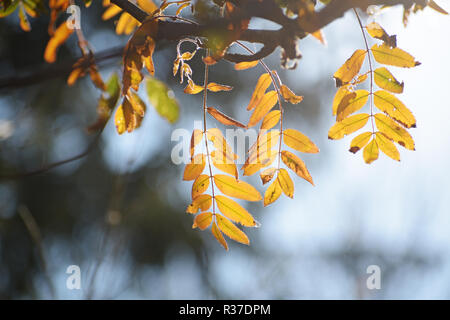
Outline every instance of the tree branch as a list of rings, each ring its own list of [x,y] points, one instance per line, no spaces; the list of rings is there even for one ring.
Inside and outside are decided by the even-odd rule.
[[[349,10],[353,8],[360,8],[364,11],[370,5],[401,5],[410,6],[416,2],[425,0],[333,0],[320,11],[305,16],[300,19],[286,17],[275,0],[228,0],[239,8],[239,12],[231,18],[219,18],[199,25],[182,22],[163,20],[159,21],[157,39],[178,40],[188,37],[201,37],[208,38],[208,30],[219,30],[226,34],[232,32],[227,29],[231,23],[254,17],[266,19],[278,24],[282,27],[277,30],[261,30],[249,29],[242,32],[237,40],[259,43],[265,45],[259,52],[253,55],[231,54],[225,54],[224,58],[233,62],[250,61],[263,58],[270,54],[279,46],[284,49],[286,58],[297,60],[298,56],[294,47],[297,39],[302,39],[309,34],[321,29],[342,16]],[[127,0],[110,0],[129,13],[142,23],[149,15]]]

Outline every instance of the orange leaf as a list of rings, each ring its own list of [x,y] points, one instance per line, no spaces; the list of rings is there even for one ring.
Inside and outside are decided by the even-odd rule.
[[[245,233],[243,232],[230,221],[226,218],[220,215],[216,215],[217,223],[220,230],[231,239],[244,244],[249,245],[249,240]]]
[[[250,201],[260,201],[262,198],[259,192],[251,185],[245,182],[236,180],[234,177],[218,174],[214,176],[214,182],[215,184],[221,192],[229,196]]]
[[[184,92],[184,93],[189,94],[196,94],[202,92],[204,89],[204,87],[196,84],[191,80],[188,80],[188,85],[185,87]]]
[[[282,190],[285,194],[287,196],[291,198],[293,198],[294,192],[294,184],[288,173],[286,169],[281,168],[279,171],[277,178],[278,181]]]
[[[279,110],[274,110],[270,112],[265,116],[261,125],[261,129],[269,130],[270,129],[277,125],[280,120],[281,116],[281,111]]]
[[[360,49],[355,51],[349,59],[340,67],[338,71],[335,72],[334,77],[336,81],[336,86],[339,87],[348,83],[357,75],[361,68],[366,56],[367,52]]]
[[[195,147],[201,142],[203,137],[203,133],[202,131],[198,129],[194,129],[191,137],[190,146],[190,151],[191,159],[193,158],[195,151]]]
[[[208,175],[202,174],[203,175],[199,175],[195,180],[192,186],[192,199],[196,198],[199,195],[203,193],[208,189],[210,182],[210,178]]]
[[[225,125],[231,125],[243,128],[247,127],[245,125],[230,117],[224,114],[216,109],[212,107],[208,107],[207,109],[208,113],[216,119],[216,120]]]
[[[264,94],[264,95],[258,102],[253,113],[250,118],[248,125],[248,127],[252,127],[253,126],[257,123],[272,109],[277,102],[278,100],[278,96],[276,91],[272,90]]]
[[[212,213],[210,212],[204,212],[199,214],[194,218],[194,222],[192,228],[197,228],[197,227],[202,230],[205,230],[210,224],[211,226],[212,218]]]
[[[201,211],[205,211],[208,210],[211,206],[212,202],[212,198],[210,195],[206,194],[201,194],[203,195],[199,195],[193,199],[193,202],[187,207],[186,211],[187,213],[196,214],[200,208]]]
[[[226,91],[230,91],[234,88],[233,87],[225,85],[218,84],[213,82],[209,82],[207,86],[207,89],[212,92]]]
[[[233,221],[239,223],[244,226],[251,227],[257,226],[258,224],[250,213],[241,206],[236,202],[224,196],[218,195],[215,198],[218,207],[221,212],[227,217]]]
[[[263,185],[271,181],[273,177],[277,170],[276,168],[268,168],[261,172],[260,175]]]
[[[247,110],[251,110],[255,108],[260,99],[263,97],[265,92],[270,85],[271,83],[271,78],[270,74],[266,73],[262,75],[261,75],[254,90],[250,101],[247,107]]]
[[[58,48],[67,40],[69,36],[73,33],[74,29],[70,29],[64,21],[56,30],[55,32],[47,44],[44,54],[44,58],[48,63],[52,63],[56,61],[56,56]]]
[[[236,63],[234,67],[236,71],[237,70],[243,70],[255,67],[259,62],[259,60],[255,60],[255,61],[248,62],[244,62]]]
[[[278,179],[275,179],[272,183],[267,189],[264,196],[264,206],[266,206],[276,201],[280,196],[282,192]]]
[[[203,154],[198,154],[196,155],[195,155],[191,163],[186,165],[183,177],[183,180],[194,180],[202,173],[204,169],[206,164],[205,159],[205,155]]]
[[[312,184],[313,186],[314,184],[312,178],[304,163],[300,158],[288,151],[282,151],[281,154],[282,160],[288,168],[289,168],[293,171],[300,177],[306,180]]]
[[[319,149],[307,136],[300,132],[294,129],[287,129],[283,131],[283,140],[286,145],[298,151],[306,153],[318,153]]]
[[[228,250],[228,247],[227,243],[222,234],[217,226],[216,222],[214,222],[211,229],[212,233],[219,243],[227,250]],[[217,214],[216,217],[218,216]]]
[[[283,96],[284,100],[293,104],[297,104],[301,102],[303,100],[303,96],[298,96],[293,93],[287,86],[283,85],[280,88],[281,95]]]

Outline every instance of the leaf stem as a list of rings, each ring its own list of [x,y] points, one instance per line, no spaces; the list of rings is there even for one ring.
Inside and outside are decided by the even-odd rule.
[[[363,37],[368,57],[369,68],[370,76],[370,115],[371,119],[372,131],[373,135],[375,133],[375,129],[373,117],[373,86],[374,88],[373,81],[373,68],[370,50],[368,45],[368,41],[361,20],[357,11],[354,7],[353,10],[357,18]]]
[[[209,150],[208,146],[207,129],[206,115],[207,113],[207,95],[208,75],[209,71],[208,69],[209,65],[205,63],[204,81],[203,100],[203,131],[207,156],[209,170],[210,176],[210,181],[212,193],[213,215],[215,219],[215,194],[213,177],[212,172],[211,162]],[[206,52],[206,56],[209,56],[209,49],[207,49]]]
[[[281,84],[281,82],[277,74],[277,78],[275,78],[275,77],[271,71],[262,59],[259,59],[259,62],[269,75],[270,75],[273,86],[277,93],[278,99],[278,103],[281,115],[280,118],[280,137],[278,155],[278,170],[280,169],[281,149],[282,144],[283,126],[283,120],[284,110],[282,106],[281,99],[281,93],[278,84],[282,85]],[[243,44],[239,41],[236,41],[236,43],[246,50],[251,54],[255,54],[254,51],[249,48]]]

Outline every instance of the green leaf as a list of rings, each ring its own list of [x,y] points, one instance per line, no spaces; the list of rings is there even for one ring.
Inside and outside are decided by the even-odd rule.
[[[146,85],[147,93],[150,101],[156,110],[160,115],[166,119],[171,123],[177,122],[179,115],[179,106],[177,101],[174,97],[173,91],[168,88],[163,82],[158,80],[154,78],[148,78]]]

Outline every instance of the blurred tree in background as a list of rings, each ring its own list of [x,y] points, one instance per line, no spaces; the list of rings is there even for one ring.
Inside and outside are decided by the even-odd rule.
[[[174,298],[236,298],[217,284],[217,277],[224,271],[216,266],[218,246],[210,240],[210,235],[192,231],[192,219],[185,215],[191,184],[181,183],[182,169],[171,162],[171,131],[176,128],[192,128],[193,121],[202,119],[200,97],[185,95],[179,81],[172,75],[178,40],[192,32],[195,37],[205,32],[171,26],[178,22],[166,19],[167,31],[162,31],[164,37],[157,44],[153,59],[156,68],[155,77],[172,89],[180,107],[178,121],[173,124],[160,117],[158,110],[148,110],[140,128],[129,135],[118,135],[112,119],[106,118],[100,131],[88,134],[86,129],[97,120],[97,104],[101,94],[88,77],[82,77],[71,86],[66,84],[80,56],[77,41],[71,38],[60,46],[56,63],[49,64],[42,60],[49,38],[47,17],[25,20],[15,12],[0,21],[0,298],[54,298],[73,297],[64,292],[67,265],[75,264],[81,267],[84,287],[78,298],[109,298],[124,297],[122,292],[129,292],[129,297]],[[305,98],[300,107],[286,109],[286,126],[299,127],[309,132],[320,131],[323,114],[330,111],[320,103],[325,97],[329,105],[335,90],[329,75],[289,78],[290,70],[280,69],[280,63],[286,67],[300,59],[299,46],[307,55],[309,43],[299,45],[298,40],[340,18],[353,7],[366,9],[371,5],[403,5],[405,19],[412,13],[429,6],[442,11],[433,1],[306,1],[264,1],[265,4],[283,8],[286,15],[267,18],[263,5],[254,8],[254,16],[244,18],[261,18],[284,25],[284,31],[275,34],[270,23],[256,19],[255,26],[262,30],[254,33],[239,33],[219,46],[214,57],[235,63],[263,58],[274,68],[294,92],[301,92]],[[120,32],[121,16],[106,20],[104,2],[84,1],[90,6],[81,10],[81,23],[101,77],[105,79],[122,68],[122,54],[128,38],[126,28]],[[231,72],[229,63],[219,62],[210,71],[211,79],[234,87],[233,92],[211,96],[211,100],[236,119],[243,118],[245,107],[259,73],[254,68],[244,72]],[[279,261],[296,259],[296,255],[279,256],[271,261],[272,252],[256,241],[241,253],[252,258],[253,264],[267,267],[255,280],[260,288],[266,288],[268,298],[304,297],[283,287],[290,274]],[[336,264],[350,275],[376,255],[385,267],[388,276],[400,272],[396,264],[380,251],[367,250],[350,235],[347,243],[333,251],[321,253],[330,264]],[[192,17],[206,25],[219,16],[224,4],[220,1],[198,1],[193,4],[196,10]],[[285,20],[303,10],[311,9],[323,20],[307,20],[293,40],[282,36],[292,31]],[[419,269],[437,262],[436,256],[425,256],[408,249],[397,257],[405,264]],[[239,39],[260,44],[252,47],[258,54],[224,53],[220,51],[230,43]],[[189,275],[193,275],[188,285],[160,282],[166,272],[178,273],[173,261]],[[199,53],[190,62],[195,83],[202,83],[204,61]],[[310,167],[317,172],[324,167],[331,154],[324,147],[323,158],[315,158]],[[21,13],[26,4],[40,4],[35,0],[13,1],[2,0],[2,6],[17,5]],[[229,1],[244,11],[256,1]],[[257,218],[260,206],[251,203],[248,207]],[[59,14],[59,22],[68,18],[63,9]],[[259,230],[250,230],[248,236],[255,237]],[[127,24],[139,23],[130,16]],[[167,9],[173,16],[178,7]],[[279,286],[273,284],[276,278],[281,278]],[[364,279],[359,279],[357,287],[364,285]],[[322,42],[324,34],[314,34]],[[364,297],[357,289],[354,297]],[[33,28],[31,32],[24,32],[28,25]],[[317,132],[313,137],[322,137],[323,132]],[[125,1],[111,1],[117,5]],[[301,199],[300,193],[294,201]]]

